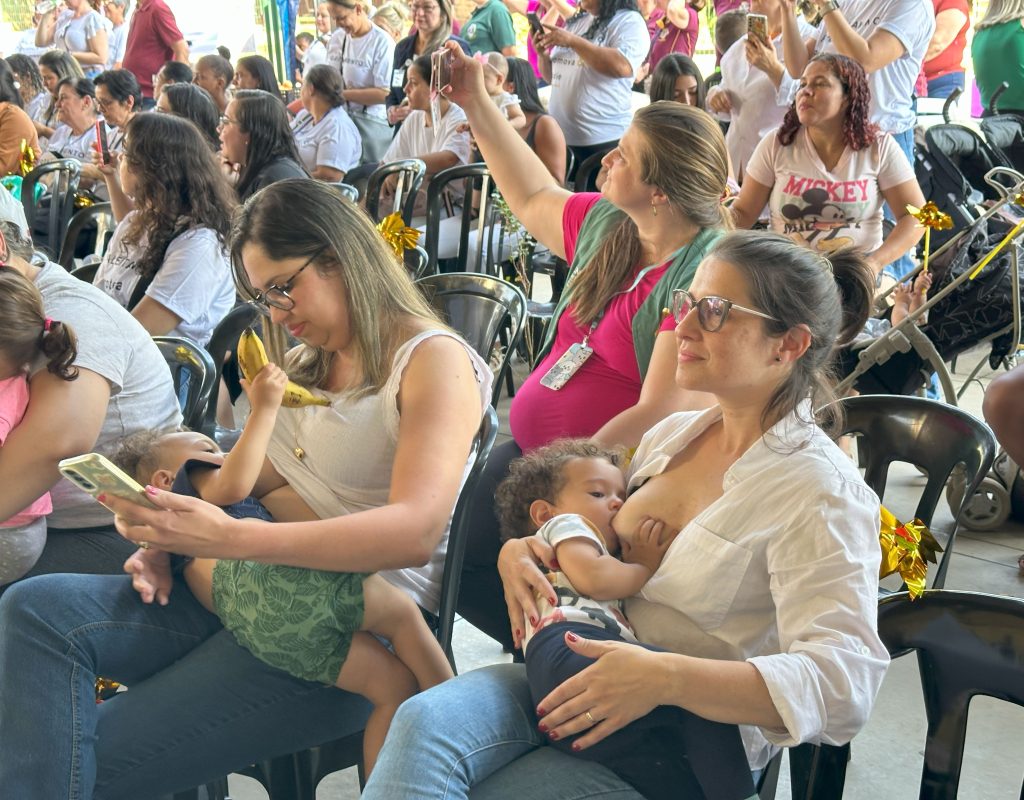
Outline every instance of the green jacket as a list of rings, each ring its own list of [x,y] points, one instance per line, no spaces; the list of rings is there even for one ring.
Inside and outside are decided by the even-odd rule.
[[[678,253],[633,318],[632,327],[633,342],[641,379],[645,378],[655,342],[663,317],[662,310],[670,307],[672,290],[689,287],[697,267],[722,232],[716,228],[703,228],[690,244]],[[579,233],[574,257],[569,274],[569,280],[592,260],[603,241],[622,220],[625,213],[603,198],[588,212]],[[571,292],[569,281],[546,328],[544,342],[535,362],[539,363],[547,354],[553,345],[559,319],[569,304]]]

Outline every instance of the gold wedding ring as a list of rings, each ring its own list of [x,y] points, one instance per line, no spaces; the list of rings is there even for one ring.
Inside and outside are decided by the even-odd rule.
[[[592,726],[597,722],[592,715],[590,710],[585,711],[585,716]]]
[[[138,541],[138,545],[141,549],[146,550],[150,549],[150,543],[146,541],[142,540]]]

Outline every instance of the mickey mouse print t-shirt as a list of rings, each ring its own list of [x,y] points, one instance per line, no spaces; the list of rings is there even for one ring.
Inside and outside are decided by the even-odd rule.
[[[747,167],[746,176],[763,185],[772,187],[769,204],[772,229],[820,251],[827,253],[848,245],[855,245],[868,253],[876,249],[882,244],[882,218],[883,192],[895,186],[915,179],[913,168],[890,134],[882,134],[870,145],[858,151],[847,147],[833,169],[827,170],[811,141],[806,129],[801,127],[789,146],[782,146],[776,132],[762,140],[756,148]]]

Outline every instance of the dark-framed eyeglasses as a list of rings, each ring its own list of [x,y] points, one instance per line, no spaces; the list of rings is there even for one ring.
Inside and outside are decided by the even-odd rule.
[[[292,310],[295,306],[295,301],[290,295],[294,285],[300,274],[323,253],[325,249],[321,249],[316,252],[284,282],[280,284],[272,284],[262,291],[255,291],[249,302],[265,315],[269,315],[271,307],[286,311]]]
[[[777,318],[757,310],[748,308],[737,304],[723,297],[709,295],[698,300],[685,289],[675,289],[672,294],[672,302],[671,311],[677,326],[695,308],[697,312],[699,325],[705,331],[711,333],[719,331],[726,320],[731,309],[754,315],[769,320],[780,322]]]

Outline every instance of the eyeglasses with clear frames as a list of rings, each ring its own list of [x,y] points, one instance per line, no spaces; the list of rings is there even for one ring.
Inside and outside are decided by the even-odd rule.
[[[727,318],[730,310],[733,309],[769,320],[780,322],[777,318],[757,310],[748,308],[737,304],[730,300],[721,297],[708,295],[697,301],[687,290],[677,289],[672,292],[672,301],[671,312],[677,325],[682,322],[692,309],[696,309],[699,326],[705,331],[711,333],[719,331]]]
[[[263,314],[269,316],[271,307],[286,311],[292,310],[295,306],[295,301],[289,294],[292,290],[295,282],[301,273],[323,253],[324,248],[316,252],[283,283],[279,284],[272,284],[263,291],[256,291],[249,303],[255,307]]]
[[[236,121],[225,114],[219,117],[219,127],[223,128],[227,126],[236,124]]]
[[[410,6],[410,11],[414,14],[418,12],[426,14],[439,10],[440,6],[435,3],[415,3]]]

